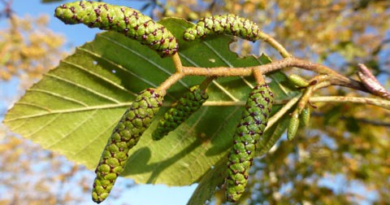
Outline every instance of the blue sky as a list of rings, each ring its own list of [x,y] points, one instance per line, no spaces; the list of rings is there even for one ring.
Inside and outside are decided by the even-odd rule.
[[[51,15],[49,27],[56,33],[60,33],[66,36],[67,42],[65,50],[72,50],[73,47],[82,45],[86,42],[93,40],[96,33],[101,31],[97,29],[91,29],[83,25],[65,25],[59,20],[53,17],[55,7],[56,7],[61,3],[54,3],[42,4],[40,0],[15,0],[12,7],[17,16],[24,16],[29,15],[35,17],[41,14],[46,14]],[[178,205],[186,204],[197,185],[193,185],[188,187],[167,187],[163,185],[138,185],[124,192],[122,196],[116,200],[112,200],[108,199],[107,202],[103,202],[102,204],[119,204],[142,205],[159,205],[163,204]],[[18,79],[14,79],[6,83],[0,83],[0,97],[4,99],[12,99],[17,91],[18,83]],[[125,5],[133,8],[138,9],[143,5],[144,1],[107,0],[104,2],[115,4]],[[3,111],[9,107],[9,101],[6,102],[0,101],[0,120],[2,120],[4,115]],[[1,27],[5,27],[4,20],[0,24]],[[84,204],[96,204],[91,201]],[[118,187],[119,189],[123,190],[127,187]],[[120,179],[118,182],[122,181],[127,179]],[[89,199],[90,195],[85,197]],[[117,183],[124,185],[125,183]]]
[[[75,46],[79,46],[85,43],[85,42],[93,40],[96,33],[101,32],[99,29],[91,29],[83,25],[65,25],[59,20],[54,17],[54,11],[56,7],[62,3],[69,2],[73,1],[65,1],[53,3],[41,3],[41,0],[14,0],[13,7],[15,13],[19,16],[24,16],[26,15],[37,16],[41,14],[51,15],[50,28],[55,32],[59,33],[63,33],[66,37],[70,45]],[[134,1],[112,0],[107,0],[104,2],[120,5],[125,5],[133,8],[138,9],[143,5],[144,1]]]

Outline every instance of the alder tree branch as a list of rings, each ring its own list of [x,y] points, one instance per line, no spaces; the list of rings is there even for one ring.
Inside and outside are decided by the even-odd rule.
[[[334,97],[312,97],[314,91],[326,87],[334,85],[351,88],[357,90],[370,93],[377,96],[384,97],[383,92],[388,94],[382,85],[380,92],[371,88],[376,88],[380,86],[379,81],[374,85],[372,85],[371,81],[375,81],[370,74],[367,68],[363,65],[359,64],[360,71],[359,76],[361,81],[358,81],[340,74],[334,70],[326,66],[301,59],[295,58],[277,41],[269,35],[259,31],[259,39],[265,42],[279,52],[284,59],[272,62],[264,65],[232,68],[230,67],[214,67],[210,68],[183,66],[181,62],[180,57],[177,53],[172,56],[173,63],[176,70],[176,73],[166,80],[159,88],[165,92],[172,85],[185,76],[204,76],[208,77],[201,83],[201,89],[206,90],[209,85],[216,79],[219,77],[238,76],[248,76],[253,75],[255,78],[257,83],[264,83],[263,75],[275,71],[288,68],[297,68],[311,71],[318,74],[309,81],[309,85],[306,89],[304,93],[299,96],[298,105],[300,111],[303,110],[307,103],[324,101],[364,103],[371,104],[387,108],[389,108],[389,102],[378,99],[368,98]],[[231,104],[223,102],[217,102],[218,105],[231,105]],[[366,79],[372,80],[366,83]],[[365,67],[365,71],[361,69]],[[239,104],[240,102],[233,102]],[[384,96],[388,98],[388,95]]]
[[[258,35],[260,39],[267,43],[272,47],[279,52],[282,57],[287,58],[292,57],[292,55],[277,41],[273,38],[267,34],[262,32],[259,32]]]
[[[296,67],[301,69],[308,70],[315,72],[319,74],[328,75],[328,81],[333,85],[337,85],[367,92],[370,91],[360,82],[355,80],[344,76],[340,74],[328,67],[320,64],[312,63],[312,62],[296,58],[286,58],[281,60],[275,61],[264,65],[245,67],[238,67],[236,68],[224,67],[202,68],[198,67],[187,67],[183,66],[183,73],[190,76],[194,75],[199,76],[216,76],[220,77],[235,76],[248,76],[253,74],[254,70],[258,69],[262,73],[264,74],[278,70],[291,67]]]

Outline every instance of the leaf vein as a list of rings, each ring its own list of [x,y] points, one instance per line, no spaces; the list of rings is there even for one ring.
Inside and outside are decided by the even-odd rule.
[[[112,129],[113,126],[119,122],[115,121],[102,132],[94,138],[85,146],[80,150],[74,154],[72,155],[75,156],[81,153],[82,152],[93,143],[102,136],[103,136],[104,133],[111,129]]]
[[[85,107],[89,106],[83,102],[79,101],[75,99],[71,98],[48,91],[44,90],[31,88],[32,89],[30,89],[25,92],[35,92],[46,93],[44,94],[50,95],[54,97],[55,97],[68,101],[75,103],[76,103]]]
[[[80,112],[93,110],[102,109],[108,109],[113,108],[126,107],[131,105],[133,103],[131,102],[127,103],[113,104],[111,104],[100,106],[94,106],[82,108],[69,109],[63,110],[57,110],[50,112],[52,113],[37,114],[19,117],[11,119],[5,120],[4,121],[4,122],[8,122],[26,119],[38,117],[42,117],[48,115],[60,113],[67,113]]]
[[[95,95],[116,103],[119,104],[121,103],[117,100],[108,96],[102,94],[89,88],[84,86],[68,80],[55,75],[52,75],[48,73],[45,74],[45,76],[49,77],[54,78],[61,81],[72,85],[78,87],[91,93]]]
[[[60,112],[59,114],[55,116],[50,120],[46,121],[46,123],[45,123],[40,127],[33,132],[26,135],[25,136],[26,138],[30,138],[30,136],[32,140],[34,138],[33,134],[34,135],[43,129],[48,125],[56,120],[61,114]]]
[[[118,64],[117,64],[110,60],[92,51],[82,48],[78,48],[78,49],[83,51],[89,54],[98,58],[100,58],[112,65],[125,72],[126,72],[140,80],[150,85],[150,86],[157,87],[157,85],[151,82],[129,70]]]
[[[106,82],[121,90],[125,91],[131,94],[132,95],[136,96],[136,94],[135,93],[128,90],[122,86],[100,75],[90,71],[90,70],[85,69],[81,66],[75,64],[71,62],[65,60],[61,61],[63,62],[74,67],[86,72],[87,73],[91,75],[101,79]]]
[[[39,105],[34,104],[25,102],[16,102],[15,105],[21,105],[33,107],[43,110],[47,111],[47,112],[51,113],[52,111],[51,109],[44,107],[43,107]]]
[[[117,45],[118,46],[123,48],[136,55],[140,58],[144,60],[154,66],[158,69],[166,73],[170,76],[174,74],[170,72],[166,69],[154,62],[144,56],[136,51],[135,50],[123,45],[112,39],[101,35],[98,36],[109,41]],[[181,80],[177,81],[184,86],[184,87],[189,88],[189,87],[186,83]]]
[[[47,146],[47,149],[50,149],[52,147],[65,139],[70,135],[80,128],[82,128],[85,123],[87,122],[96,114],[97,110],[94,110],[93,113],[92,113],[85,119],[80,123],[78,123],[78,125],[73,128],[75,129],[73,129],[65,135],[61,136],[61,138],[53,143],[53,144]]]

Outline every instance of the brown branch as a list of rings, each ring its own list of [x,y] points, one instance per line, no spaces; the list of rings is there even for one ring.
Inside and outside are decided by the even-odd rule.
[[[162,93],[165,95],[167,89],[171,87],[171,86],[179,80],[184,77],[184,74],[182,73],[175,73],[162,83],[158,88],[159,89],[164,92]]]
[[[172,56],[173,64],[174,62],[174,67],[176,70],[176,71],[180,73],[181,72],[182,72],[183,67],[181,61],[181,60],[178,53],[176,53]]]
[[[265,78],[264,80],[263,74],[259,69],[255,69],[253,72],[254,77],[257,83],[257,84],[261,85],[265,83]]]
[[[215,76],[219,77],[238,76],[248,76],[252,74],[252,67],[242,68],[219,67],[210,68],[186,67],[184,65],[183,69],[183,73],[186,75],[203,76]]]
[[[277,41],[273,38],[267,34],[262,32],[259,32],[258,35],[260,39],[267,43],[272,47],[278,51],[283,58],[288,58],[293,56]]]
[[[244,67],[233,68],[225,67],[202,68],[194,67],[183,67],[183,73],[186,75],[211,76],[248,76],[253,74],[253,69],[259,69],[261,73],[265,74],[271,72],[285,68],[291,67],[295,67],[315,72],[319,74],[328,75],[329,77],[328,81],[333,85],[338,85],[355,89],[360,90],[366,92],[370,92],[361,82],[351,79],[340,74],[328,67],[323,65],[314,63],[304,60],[296,58],[286,58],[281,60],[272,62],[268,64],[258,66]]]

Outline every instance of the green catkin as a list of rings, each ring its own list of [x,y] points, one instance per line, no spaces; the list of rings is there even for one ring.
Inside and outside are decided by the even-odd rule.
[[[255,155],[257,141],[259,140],[265,130],[272,107],[273,101],[273,94],[267,84],[255,86],[251,92],[246,103],[240,122],[238,125],[233,138],[233,146],[228,155],[228,165],[226,182],[227,192],[227,200],[231,202],[236,202],[241,196],[245,190],[245,189],[249,175],[249,170],[252,164],[253,158]]]
[[[163,94],[158,90],[150,88],[140,93],[119,121],[107,143],[95,172],[96,176],[93,186],[92,198],[96,203],[100,203],[107,198],[117,178],[124,169],[128,156],[128,151],[137,144],[141,136],[151,123],[154,116],[161,106],[163,101]]]
[[[208,35],[213,34],[229,34],[243,38],[251,41],[255,41],[259,39],[259,34],[260,30],[258,26],[252,21],[248,19],[244,18],[231,14],[227,14],[223,15],[218,15],[209,17],[205,17],[199,20],[195,26],[191,28],[186,29],[184,33],[184,39],[190,41],[194,40],[198,38],[202,38]]]
[[[153,21],[150,17],[146,16],[134,9],[128,7],[111,5],[103,2],[83,1],[75,1],[77,2],[65,3],[55,9],[55,16],[67,24],[77,24],[82,23],[90,27],[96,27],[105,30],[113,30],[123,34],[128,37],[136,40],[158,52],[162,56],[169,56],[175,54],[178,49],[178,43],[176,38],[164,26]]]
[[[299,126],[300,122],[299,115],[297,110],[295,110],[292,114],[289,124],[288,128],[287,129],[287,139],[291,141],[292,140],[293,140],[297,133]]]
[[[299,87],[305,87],[309,86],[309,82],[305,79],[300,76],[295,74],[292,74],[288,76],[288,79],[295,85]]]
[[[302,111],[300,116],[300,120],[301,120],[303,126],[306,127],[309,125],[311,115],[311,111],[309,107],[305,107]]]
[[[175,107],[171,108],[164,116],[159,122],[158,126],[152,135],[153,140],[160,140],[171,131],[175,129],[195,112],[201,108],[203,104],[208,98],[208,94],[197,85],[190,88],[190,91],[187,92],[180,98]]]

